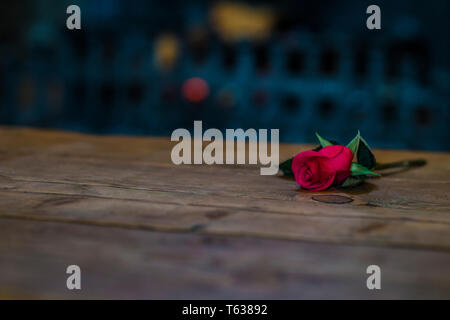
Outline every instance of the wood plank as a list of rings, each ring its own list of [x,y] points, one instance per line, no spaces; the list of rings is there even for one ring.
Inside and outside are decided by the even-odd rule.
[[[256,238],[156,232],[100,226],[90,226],[67,223],[25,221],[0,218],[0,298],[130,298],[239,299],[243,298],[262,299],[349,298],[375,299],[412,298],[450,298],[450,279],[447,275],[450,265],[450,254],[439,252],[384,248],[368,248],[363,247],[261,239]],[[66,289],[66,267],[72,264],[80,265],[82,272],[82,291],[70,291]],[[382,289],[373,291],[366,288],[366,267],[372,264],[379,265],[382,271]]]
[[[450,276],[446,274],[450,263],[450,154],[376,149],[377,160],[386,162],[425,157],[428,166],[375,179],[354,189],[333,189],[320,193],[299,190],[294,181],[274,176],[259,176],[259,166],[174,166],[169,159],[173,144],[166,138],[96,136],[47,130],[0,128],[0,271],[0,297],[61,298],[378,298],[450,298]],[[86,277],[82,293],[69,292],[65,287],[65,267],[69,264],[80,264]],[[372,292],[365,288],[365,269],[370,263],[382,266],[383,282],[382,291]],[[282,159],[312,146],[283,145],[279,147]],[[319,195],[341,196],[353,201],[340,204],[315,201]]]
[[[447,173],[449,155],[440,153],[419,153],[431,161],[426,167],[371,181],[358,188],[345,190],[334,189],[325,193],[299,191],[294,181],[272,176],[260,176],[256,166],[174,166],[169,159],[171,144],[164,138],[98,137],[80,134],[27,130],[6,129],[1,139],[2,158],[0,162],[0,200],[6,204],[0,210],[2,216],[23,218],[68,220],[86,223],[134,226],[148,229],[189,231],[193,228],[199,232],[247,235],[338,243],[348,243],[448,250],[450,246],[450,182]],[[341,195],[351,198],[353,202],[342,204],[326,204],[312,200],[319,194]],[[384,151],[387,157],[381,157],[382,161],[398,160],[410,153]],[[283,153],[291,152],[293,146],[281,145]],[[308,146],[294,146],[297,150]],[[429,181],[424,174],[433,178]],[[442,174],[437,175],[437,167]]]
[[[4,205],[0,210],[0,217],[21,218],[54,221],[67,221],[88,224],[117,226],[176,232],[194,232],[212,234],[242,235],[267,238],[304,240],[331,243],[341,243],[377,246],[391,246],[411,248],[428,248],[434,250],[450,251],[450,225],[442,223],[366,217],[336,216],[284,214],[269,209],[264,211],[253,209],[249,210],[234,208],[204,206],[193,204],[179,204],[111,198],[106,200],[102,198],[42,193],[27,193],[25,199],[23,193],[12,191],[2,191],[0,195],[0,200]]]
[[[170,156],[170,151],[174,144],[168,137],[155,138],[141,137],[109,136],[97,136],[50,130],[37,130],[33,129],[4,127],[0,127],[0,159],[6,159],[32,155],[36,156],[66,158],[78,158],[86,160],[99,159],[97,160],[123,161],[130,163],[147,163],[171,165]],[[376,154],[379,161],[388,162],[416,158],[424,158],[428,161],[428,165],[420,169],[396,174],[392,179],[423,180],[426,176],[428,181],[442,181],[447,182],[450,175],[450,167],[448,163],[449,153],[397,150],[383,150],[377,149]],[[304,145],[282,144],[280,151],[280,160],[286,159],[303,150],[311,149],[312,145]]]
[[[62,193],[71,188],[87,194],[90,189],[94,194],[98,192],[105,196],[127,191],[129,196],[139,198],[145,195],[144,191],[165,193],[172,192],[178,195],[184,195],[216,197],[219,202],[221,197],[231,197],[239,201],[244,199],[267,200],[280,200],[275,204],[278,208],[287,205],[307,205],[316,194],[339,194],[351,197],[355,201],[348,207],[363,210],[379,207],[383,208],[412,210],[413,217],[421,216],[434,218],[434,213],[445,220],[450,207],[450,200],[446,192],[450,184],[419,181],[414,183],[415,188],[420,189],[420,194],[411,189],[411,181],[400,180],[383,181],[382,179],[373,179],[360,187],[352,189],[333,189],[327,192],[312,192],[299,189],[294,181],[280,177],[260,176],[255,169],[239,169],[202,166],[165,167],[150,165],[117,164],[113,162],[95,164],[68,159],[62,162],[52,159],[44,161],[32,157],[26,161],[17,160],[10,164],[0,163],[0,188],[29,191],[33,188],[57,191],[59,187]],[[10,167],[14,167],[14,175],[6,175]],[[212,176],[215,183],[208,183]],[[389,216],[390,211],[384,210]],[[225,203],[231,203],[228,198]],[[391,191],[395,187],[395,194]]]

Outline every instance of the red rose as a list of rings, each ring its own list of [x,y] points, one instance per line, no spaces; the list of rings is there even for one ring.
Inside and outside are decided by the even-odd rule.
[[[298,154],[294,157],[292,164],[292,170],[295,176],[296,182],[304,189],[319,191],[328,189],[331,185],[341,185],[351,174],[350,168],[352,163],[353,155],[352,151],[347,147],[340,145],[333,145],[331,146],[327,146],[318,151],[305,151]]]

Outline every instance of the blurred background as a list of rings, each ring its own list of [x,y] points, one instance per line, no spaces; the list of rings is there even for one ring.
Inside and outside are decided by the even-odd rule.
[[[450,2],[446,0],[350,1],[224,1],[50,0],[1,1],[0,11],[0,125],[11,125],[55,128],[102,134],[170,135],[174,129],[181,127],[193,130],[193,120],[203,120],[203,128],[279,128],[281,142],[314,142],[314,130],[326,137],[345,143],[354,137],[358,128],[372,147],[450,151],[450,49],[449,44],[450,18]],[[66,7],[76,3],[81,9],[81,30],[67,30],[66,25]],[[367,30],[366,25],[366,7],[376,3],[381,9],[381,30]]]

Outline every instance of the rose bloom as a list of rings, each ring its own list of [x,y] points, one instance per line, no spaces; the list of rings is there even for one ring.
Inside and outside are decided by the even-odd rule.
[[[318,151],[313,151],[313,150],[301,152],[294,157],[292,164],[292,170],[295,176],[295,180],[302,188],[310,190],[319,191],[325,190],[334,185],[341,185],[351,174],[350,168],[352,163],[353,154],[349,148],[341,145],[333,145],[331,146],[327,146]]]

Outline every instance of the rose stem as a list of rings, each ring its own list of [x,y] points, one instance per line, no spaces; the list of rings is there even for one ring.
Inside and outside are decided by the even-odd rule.
[[[409,168],[422,166],[426,164],[426,160],[422,159],[414,159],[416,160],[399,161],[397,162],[387,163],[381,164],[383,163],[377,163],[374,169],[375,170],[380,170],[392,168],[403,167]]]

